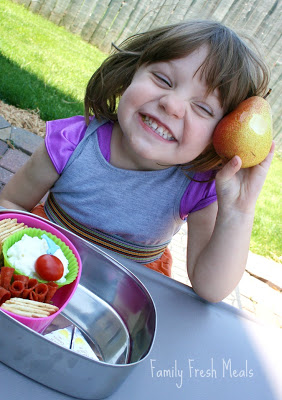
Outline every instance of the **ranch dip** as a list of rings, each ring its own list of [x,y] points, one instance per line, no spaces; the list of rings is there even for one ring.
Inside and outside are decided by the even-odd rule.
[[[35,237],[31,237],[26,234],[25,233],[21,240],[15,243],[8,249],[7,254],[8,260],[11,265],[16,269],[23,274],[28,276],[32,278],[40,279],[39,275],[35,272],[35,263],[38,257],[45,254],[48,254],[49,247],[47,242],[44,238],[42,239]],[[60,259],[64,267],[64,273],[61,279],[55,282],[61,283],[65,282],[66,278],[65,277],[69,271],[68,270],[68,262],[61,249],[59,248],[52,254]]]

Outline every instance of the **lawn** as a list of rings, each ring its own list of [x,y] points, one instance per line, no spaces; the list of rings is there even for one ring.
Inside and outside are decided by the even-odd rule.
[[[7,103],[24,109],[39,110],[41,119],[46,120],[64,118],[78,114],[83,114],[83,101],[85,88],[89,79],[106,55],[93,46],[85,42],[78,36],[72,34],[37,15],[30,12],[20,5],[13,3],[8,0],[0,0],[0,71],[0,99]],[[274,159],[264,187],[257,203],[255,219],[250,248],[253,252],[265,256],[281,263],[282,257],[281,223],[282,219],[281,194],[282,158],[277,154]]]
[[[281,192],[282,170],[282,159],[281,155],[276,154],[272,163],[266,180],[257,202],[254,224],[251,240],[250,249],[255,253],[272,259],[278,262],[282,263],[282,211]]]
[[[38,15],[32,13],[23,7],[8,0],[0,0],[0,71],[0,98],[7,103],[25,109],[40,110],[40,117],[44,120],[62,118],[83,113],[83,102],[85,87],[90,77],[100,64],[106,55],[93,46],[85,42],[81,38],[66,31],[63,27],[59,27],[46,20]]]

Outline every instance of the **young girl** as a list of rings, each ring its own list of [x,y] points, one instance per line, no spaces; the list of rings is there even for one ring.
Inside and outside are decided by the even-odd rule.
[[[219,170],[214,181],[215,172],[220,162],[212,147],[212,134],[219,120],[246,98],[265,94],[268,88],[268,72],[264,63],[234,32],[218,23],[210,21],[192,21],[164,27],[130,37],[110,55],[90,79],[85,96],[85,118],[81,116],[48,122],[45,144],[38,149],[27,163],[2,190],[0,203],[3,207],[31,211],[49,190],[49,195],[43,209],[48,218],[92,242],[112,250],[170,276],[171,258],[166,246],[185,220],[189,226],[187,260],[188,275],[195,291],[209,301],[216,302],[222,300],[235,288],[243,274],[247,258],[256,200],[264,182],[273,154],[273,146],[268,156],[261,164],[249,169],[241,169],[241,160],[237,155]]]

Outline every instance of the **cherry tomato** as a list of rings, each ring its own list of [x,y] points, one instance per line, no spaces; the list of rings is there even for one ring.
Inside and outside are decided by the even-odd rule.
[[[53,255],[47,254],[41,256],[36,260],[35,265],[35,270],[40,277],[44,280],[49,281],[57,281],[63,276],[64,270],[63,264],[59,258]]]

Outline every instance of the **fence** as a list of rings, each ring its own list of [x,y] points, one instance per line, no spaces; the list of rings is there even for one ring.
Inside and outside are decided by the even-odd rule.
[[[281,52],[282,48],[281,33],[282,21],[281,17],[282,5],[282,0],[123,0],[11,0],[24,5],[32,11],[41,15],[56,24],[64,27],[105,52],[109,52],[112,42],[118,44],[127,37],[135,33],[147,30],[160,25],[175,23],[183,20],[196,18],[217,20],[240,32],[246,33],[250,36],[256,38],[261,46],[271,71],[271,84],[272,92],[269,99],[273,112],[274,135],[278,149],[282,149],[281,90]]]

